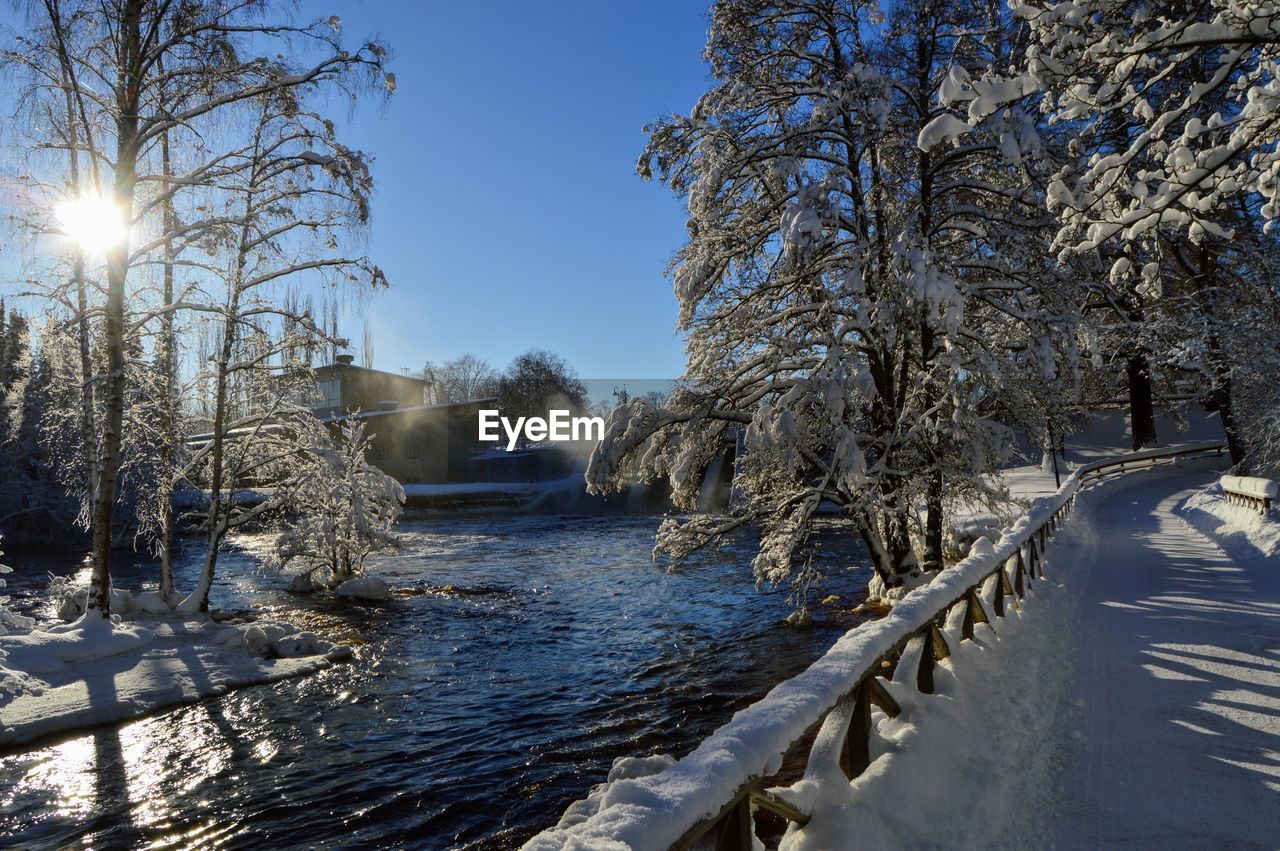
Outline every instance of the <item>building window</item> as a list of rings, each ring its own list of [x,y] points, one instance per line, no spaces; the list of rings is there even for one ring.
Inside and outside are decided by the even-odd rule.
[[[341,382],[337,379],[331,379],[319,382],[318,389],[323,401],[322,407],[327,408],[337,408],[341,406]]]

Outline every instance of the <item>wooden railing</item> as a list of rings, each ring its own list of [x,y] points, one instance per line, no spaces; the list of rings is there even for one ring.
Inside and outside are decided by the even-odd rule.
[[[1081,485],[1116,474],[1188,458],[1222,453],[1222,443],[1138,453],[1079,467],[1054,495],[1042,499],[1006,532],[992,552],[976,554],[939,574],[934,581],[909,593],[883,618],[852,629],[830,651],[802,673],[776,687],[764,699],[742,711],[687,756],[657,775],[618,782],[617,794],[606,793],[598,812],[576,826],[546,830],[527,844],[528,849],[579,848],[614,843],[635,848],[713,848],[719,851],[747,851],[754,846],[753,806],[801,826],[809,822],[809,813],[767,788],[769,779],[778,775],[785,754],[822,724],[804,762],[832,758],[830,743],[838,743],[840,766],[851,780],[871,765],[872,705],[894,718],[901,710],[880,679],[893,676],[902,658],[918,659],[914,679],[919,692],[933,693],[935,664],[953,652],[943,626],[959,621],[960,641],[973,639],[976,623],[992,624],[1020,605],[1031,585],[1044,577],[1043,556],[1048,543],[1072,509]],[[700,785],[720,790],[710,796]]]

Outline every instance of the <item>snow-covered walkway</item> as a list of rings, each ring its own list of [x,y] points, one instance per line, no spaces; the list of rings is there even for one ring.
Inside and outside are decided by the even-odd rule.
[[[1074,555],[1058,549],[1052,556],[1073,604],[1059,628],[1067,697],[1052,727],[1053,769],[1044,803],[1055,808],[1046,823],[1058,847],[1275,847],[1280,840],[1280,565],[1271,560],[1236,561],[1173,513],[1176,506],[1212,479],[1205,474],[1136,473],[1132,487],[1112,492],[1094,508],[1087,546]]]
[[[782,846],[790,851],[847,848],[1276,848],[1280,842],[1280,557],[1232,557],[1173,513],[1178,504],[1213,481],[1217,473],[1162,470],[1128,474],[1083,494],[1071,519],[1049,546],[1045,581],[1037,582],[1022,611],[997,622],[998,638],[984,628],[939,667],[937,694],[920,696],[910,687],[894,686],[905,702],[903,716],[893,722],[877,711],[873,749],[882,756],[849,788],[817,802],[808,828],[792,831]]]

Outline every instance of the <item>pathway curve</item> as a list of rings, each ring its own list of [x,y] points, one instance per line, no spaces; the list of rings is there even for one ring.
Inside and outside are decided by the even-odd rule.
[[[990,848],[1274,849],[1280,846],[1280,558],[1236,561],[1173,512],[1182,501],[1214,480],[1216,473],[1163,469],[1128,474],[1087,490],[1048,549],[1045,580],[1037,580],[1023,606],[969,643],[952,634],[954,654],[935,671],[936,694],[920,695],[908,683],[893,683],[905,711],[893,722],[877,712],[876,762],[850,786],[824,787],[807,828],[792,831],[782,845],[788,851]]]
[[[1175,507],[1210,479],[1203,473],[1139,474],[1097,503],[1077,557],[1050,548],[1074,604],[1060,623],[1061,652],[1071,663],[1062,704],[1052,727],[1053,769],[1043,800],[1052,810],[1045,820],[1060,847],[1277,847],[1280,843],[1280,564],[1262,559],[1239,563],[1173,513]]]

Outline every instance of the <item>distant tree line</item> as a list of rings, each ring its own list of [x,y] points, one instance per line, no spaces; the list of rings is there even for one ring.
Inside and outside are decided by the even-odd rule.
[[[589,401],[587,390],[574,368],[558,355],[545,350],[533,349],[518,356],[501,372],[496,371],[487,360],[469,353],[437,365],[429,362],[420,374],[429,383],[433,398],[440,403],[496,398],[496,407],[507,417],[546,416],[550,409],[565,409],[577,415],[588,409]]]

